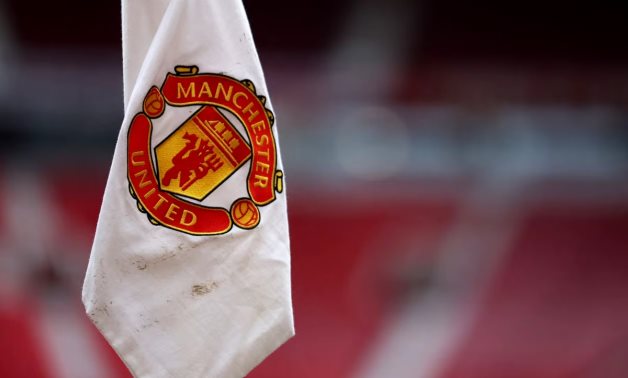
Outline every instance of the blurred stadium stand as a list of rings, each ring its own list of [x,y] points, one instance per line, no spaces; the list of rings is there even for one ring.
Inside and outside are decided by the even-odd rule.
[[[247,0],[246,5],[275,108],[287,178],[293,258],[293,287],[297,335],[251,373],[254,378],[311,377],[617,378],[628,376],[628,89],[628,5],[620,2],[516,1],[329,1]],[[5,0],[0,9],[0,377],[69,378],[129,377],[129,373],[83,314],[80,291],[109,165],[123,116],[119,2],[103,2],[93,7],[77,0],[61,3]]]

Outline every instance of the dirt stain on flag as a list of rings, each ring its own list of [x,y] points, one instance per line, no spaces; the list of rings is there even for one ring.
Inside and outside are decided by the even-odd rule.
[[[210,293],[216,289],[218,288],[218,284],[216,282],[212,281],[213,282],[206,283],[196,284],[192,286],[192,295],[195,296],[203,296]]]
[[[142,259],[139,259],[133,262],[133,264],[139,270],[145,270],[148,266],[147,262],[146,261]]]
[[[131,262],[134,267],[141,271],[146,270],[149,266],[158,264],[167,261],[176,257],[178,255],[173,251],[169,251],[165,253],[151,258],[150,259],[143,257],[134,258]]]

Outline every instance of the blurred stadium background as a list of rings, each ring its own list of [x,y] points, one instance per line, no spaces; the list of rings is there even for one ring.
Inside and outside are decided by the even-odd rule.
[[[628,377],[628,7],[625,3],[522,0],[433,1],[322,0],[313,2],[247,0],[246,5],[278,119],[287,180],[293,251],[293,289],[297,335],[250,374],[255,378],[385,377],[490,378]],[[126,369],[83,314],[80,291],[110,161],[123,115],[119,3],[2,1],[0,8],[0,377],[88,378],[129,377]]]

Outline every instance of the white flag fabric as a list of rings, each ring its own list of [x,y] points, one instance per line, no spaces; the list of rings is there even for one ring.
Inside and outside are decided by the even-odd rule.
[[[242,2],[238,0],[122,0],[125,117],[117,143],[81,296],[88,315],[136,377],[242,377],[294,334],[290,288],[290,260],[286,201],[281,160],[274,114]]]

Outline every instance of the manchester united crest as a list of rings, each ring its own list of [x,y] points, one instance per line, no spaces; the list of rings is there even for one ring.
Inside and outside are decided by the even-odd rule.
[[[136,114],[129,127],[127,161],[129,189],[140,211],[146,213],[151,223],[195,235],[211,235],[227,233],[235,225],[243,229],[252,229],[260,223],[261,217],[259,208],[275,201],[276,193],[282,193],[283,173],[277,167],[277,155],[275,139],[272,130],[274,119],[273,113],[265,107],[266,97],[257,94],[254,84],[249,80],[240,80],[220,74],[198,73],[197,66],[177,66],[174,73],[168,73],[160,89],[154,85],[145,95],[142,112]],[[205,203],[221,185],[238,177],[246,195],[235,199],[227,206],[210,206]],[[173,124],[164,121],[168,106],[180,108],[187,107],[191,115],[182,122]],[[249,169],[246,175],[236,175],[245,165]],[[155,143],[153,134],[167,135]]]

